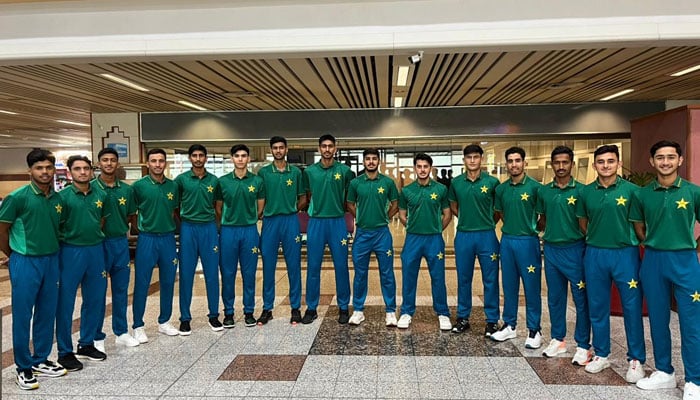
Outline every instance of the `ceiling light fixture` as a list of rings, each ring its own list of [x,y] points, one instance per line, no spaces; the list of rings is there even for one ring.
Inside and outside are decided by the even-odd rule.
[[[606,101],[625,95],[634,91],[634,89],[626,89],[624,90],[623,90],[613,94],[600,99],[600,101]]]
[[[103,74],[98,74],[101,76],[112,81],[131,88],[137,90],[146,92],[150,90],[149,89],[124,79],[111,74],[105,73],[101,73]]]
[[[178,103],[182,105],[186,106],[199,111],[207,111],[207,109],[203,107],[184,100],[179,100]]]
[[[422,51],[418,51],[417,53],[412,55],[408,57],[409,62],[414,65],[417,64],[422,61],[423,56],[424,52]]]
[[[678,77],[695,71],[700,70],[700,64],[685,69],[672,74],[670,76]]]
[[[18,115],[16,114],[18,113],[14,112],[3,110],[0,109],[0,113],[4,114],[13,115]]]
[[[399,108],[403,106],[403,97],[395,97],[394,100],[394,106],[395,108]]]
[[[78,126],[84,127],[88,127],[91,125],[84,123],[76,122],[64,120],[55,120],[58,122],[66,124]]]
[[[408,75],[410,67],[408,66],[399,66],[397,76],[397,86],[405,86],[407,85]]]

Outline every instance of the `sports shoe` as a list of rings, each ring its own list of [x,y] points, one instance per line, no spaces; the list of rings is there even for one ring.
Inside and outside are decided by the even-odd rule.
[[[695,400],[700,399],[700,386],[695,384],[692,382],[688,381],[687,383],[686,381],[683,391],[683,400]]]
[[[221,331],[225,328],[224,327],[220,321],[219,322],[218,317],[210,317],[208,323],[212,330],[212,331],[216,332]]]
[[[235,324],[234,315],[232,314],[228,314],[230,315],[225,315],[223,321],[223,327],[228,329],[233,328],[234,328]]]
[[[190,321],[181,321],[180,324],[178,332],[180,336],[187,336],[191,335],[192,331],[191,330]]]
[[[58,363],[66,370],[71,372],[80,370],[83,368],[83,364],[79,361],[77,359],[74,353],[69,353],[57,359]],[[36,369],[33,370],[36,372],[41,372]]]
[[[365,317],[363,311],[354,311],[352,315],[349,319],[348,323],[352,325],[360,325],[364,320],[365,322]]]
[[[105,347],[104,340],[94,340],[93,346],[99,351],[103,353],[107,353],[105,351]]]
[[[456,322],[452,330],[453,333],[462,333],[465,331],[470,329],[470,324],[467,318],[457,318]]]
[[[607,357],[603,357],[595,356],[592,361],[589,362],[585,367],[585,371],[589,373],[598,373],[611,366],[611,365]]]
[[[161,324],[159,324],[158,332],[159,330],[159,332],[168,336],[178,336],[180,332],[168,322],[165,323]]]
[[[244,322],[246,327],[252,327],[257,325],[257,320],[254,318],[253,313],[245,313],[244,316]]]
[[[44,362],[34,366],[32,368],[33,375],[40,375],[48,377],[59,377],[67,374],[68,371],[62,366],[58,365],[51,361],[48,360]]]
[[[675,372],[670,374],[657,370],[647,377],[640,379],[636,382],[636,385],[639,389],[648,390],[671,389],[676,387]]]
[[[94,361],[104,361],[107,357],[105,353],[100,351],[96,349],[94,345],[88,345],[86,346],[79,346],[75,356],[79,359],[86,359]]]
[[[645,377],[645,372],[642,364],[637,360],[629,360],[629,366],[626,375],[625,380],[629,383],[635,383],[641,379]]]
[[[439,325],[439,329],[442,331],[449,331],[452,329],[452,325],[449,317],[447,316],[442,315],[438,316]]]
[[[31,369],[30,370],[17,371],[16,383],[20,389],[25,390],[33,390],[39,388],[39,384]]]
[[[507,340],[516,338],[517,334],[516,329],[505,323],[501,329],[493,333],[490,338],[495,341],[502,342]]]
[[[548,357],[554,357],[560,354],[563,354],[567,352],[566,343],[565,341],[560,341],[556,339],[552,339],[547,347],[543,352],[543,356]]]
[[[580,347],[577,347],[574,357],[572,359],[572,365],[584,366],[588,364],[591,360],[593,356],[593,352],[589,349],[585,349]]]
[[[528,337],[525,342],[525,348],[530,349],[537,349],[541,347],[542,343],[542,339],[540,331],[533,330],[529,330],[529,334]]]
[[[145,332],[145,328],[143,327],[139,327],[134,329],[134,337],[139,343],[144,344],[142,343],[147,343],[149,340]]]
[[[290,324],[297,324],[302,322],[302,319],[301,314],[299,309],[292,309],[291,312]]]
[[[407,314],[404,314],[400,316],[400,318],[397,323],[397,327],[400,329],[408,329],[412,321],[412,316]]]
[[[349,321],[349,311],[347,310],[341,310],[343,309],[339,310],[338,323],[341,324],[347,324]]]
[[[257,320],[257,324],[260,325],[264,325],[268,323],[269,321],[273,319],[272,311],[270,310],[263,310],[260,316]]]
[[[485,328],[484,336],[487,338],[491,337],[493,334],[499,330],[498,325],[497,323],[489,322],[487,322]]]
[[[388,327],[396,327],[398,322],[396,316],[395,312],[387,312],[386,314],[385,321],[385,325]]]
[[[316,310],[311,310],[307,308],[307,309],[303,317],[301,322],[304,324],[309,324],[311,323],[318,318],[318,315]]]
[[[134,347],[139,346],[141,342],[127,333],[123,333],[115,338],[115,343],[119,345],[123,345],[127,347]]]

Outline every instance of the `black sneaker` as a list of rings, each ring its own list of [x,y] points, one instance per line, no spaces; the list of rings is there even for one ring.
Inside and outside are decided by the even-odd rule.
[[[25,390],[33,390],[39,388],[39,384],[31,369],[29,370],[17,371],[16,383],[20,389]]]
[[[47,360],[44,362],[39,364],[32,367],[33,374],[39,376],[39,375],[49,377],[59,377],[67,374],[67,370],[63,367],[51,361]]]
[[[301,322],[304,324],[309,324],[311,323],[318,318],[317,310],[313,310],[307,309],[303,317]]]
[[[179,331],[179,335],[184,336],[188,336],[192,334],[191,330],[190,321],[182,321],[180,322]]]
[[[72,372],[81,370],[83,368],[83,364],[79,361],[77,359],[74,353],[68,353],[68,354],[58,358],[58,364],[59,364],[68,371]]]
[[[257,326],[257,321],[254,317],[252,313],[245,313],[245,317],[244,319],[246,328],[247,327]]]
[[[487,321],[485,329],[485,333],[484,334],[486,338],[491,337],[491,335],[497,331],[498,331],[498,323],[488,322]]]
[[[223,322],[223,327],[229,329],[229,328],[233,328],[235,326],[234,315],[232,314],[228,315],[225,315]]]
[[[102,361],[107,358],[106,354],[98,350],[92,345],[85,346],[79,346],[75,356],[80,359],[88,359],[94,361]]]
[[[220,321],[219,322],[218,317],[212,317],[210,318],[209,319],[209,325],[213,331],[218,332],[216,331],[221,331],[225,328],[224,327]]]
[[[349,315],[349,311],[347,310],[341,310],[343,309],[339,310],[338,323],[341,324],[348,324],[350,316]]]
[[[301,323],[302,321],[302,319],[301,314],[299,309],[293,309],[292,308],[291,313],[290,323],[293,324]]]
[[[467,318],[457,318],[456,322],[452,329],[453,334],[454,333],[462,333],[470,329],[470,324]]]
[[[260,316],[257,320],[257,324],[260,325],[264,325],[268,323],[269,321],[273,319],[272,311],[270,310],[263,310]]]

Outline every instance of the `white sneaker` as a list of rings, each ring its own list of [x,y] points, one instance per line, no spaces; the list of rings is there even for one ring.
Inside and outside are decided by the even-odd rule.
[[[607,357],[603,357],[595,356],[592,361],[589,362],[585,367],[585,371],[589,373],[598,373],[611,366],[611,365]]]
[[[144,344],[142,343],[147,343],[149,340],[145,332],[145,328],[143,327],[139,327],[134,329],[134,337],[139,343]]]
[[[637,360],[629,360],[629,367],[625,378],[628,383],[635,383],[646,376],[642,364]]]
[[[178,336],[179,334],[179,330],[174,327],[168,322],[161,324],[159,324],[159,332],[168,336]]]
[[[517,337],[517,333],[515,329],[508,324],[504,324],[504,326],[499,330],[491,335],[490,338],[495,341],[502,342],[506,340],[513,339]]]
[[[129,347],[134,347],[138,346],[141,342],[127,333],[124,333],[115,338],[115,343],[118,345],[123,345]],[[147,342],[147,337],[146,340]]]
[[[106,354],[105,349],[105,344],[104,340],[94,340],[94,342],[93,344],[96,349],[101,352]]]
[[[393,327],[397,326],[397,321],[396,314],[393,312],[388,312],[387,314],[386,312],[385,325],[388,326],[393,326]]]
[[[683,396],[683,400],[696,400],[700,399],[700,386],[688,381],[685,384],[683,392],[684,392]]]
[[[352,325],[360,325],[364,320],[365,322],[365,317],[363,311],[354,311],[352,315],[349,319],[348,323]]]
[[[397,327],[400,329],[407,329],[410,325],[412,321],[412,317],[411,316],[407,314],[403,314],[397,323]]]
[[[542,343],[542,339],[540,331],[530,330],[529,329],[529,333],[528,337],[525,342],[525,348],[530,349],[537,349],[541,347]]]
[[[577,346],[576,352],[572,360],[572,365],[584,366],[588,364],[591,360],[593,356],[593,352],[589,349],[585,349]]]
[[[447,316],[441,315],[439,316],[438,317],[440,330],[445,331],[449,331],[452,329],[452,325],[449,317]]]
[[[675,373],[668,374],[662,371],[655,371],[648,377],[640,379],[636,382],[636,386],[640,389],[644,390],[648,390],[671,389],[676,387]]]
[[[558,355],[563,354],[567,352],[566,343],[565,341],[560,341],[556,339],[552,339],[547,347],[543,352],[544,357],[554,357]]]

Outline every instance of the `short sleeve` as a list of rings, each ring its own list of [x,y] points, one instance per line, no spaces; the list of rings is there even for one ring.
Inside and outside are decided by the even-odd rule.
[[[390,179],[388,179],[388,183],[389,189],[388,198],[390,202],[397,201],[399,197],[399,195],[398,190],[394,181]]]
[[[535,211],[538,214],[545,214],[545,206],[544,197],[542,192],[539,192],[537,198],[536,202]]]
[[[645,220],[643,210],[643,206],[640,199],[640,195],[638,191],[634,191],[631,195],[629,211],[628,220],[634,222],[644,222]]]
[[[21,210],[20,203],[14,195],[11,194],[5,197],[0,208],[0,222],[3,222],[11,224],[15,221]]]
[[[407,209],[407,201],[406,194],[406,190],[404,187],[404,190],[402,190],[399,196],[399,208],[405,210]]]
[[[357,177],[355,180],[351,181],[351,182],[348,188],[347,199],[347,201],[351,203],[355,203],[357,200],[357,187],[358,185],[356,181]]]
[[[455,184],[453,181],[452,184],[449,186],[447,196],[449,202],[458,203],[455,189]]]
[[[494,202],[494,210],[499,211],[503,211],[502,198],[502,191],[497,189],[493,191],[495,191]]]

